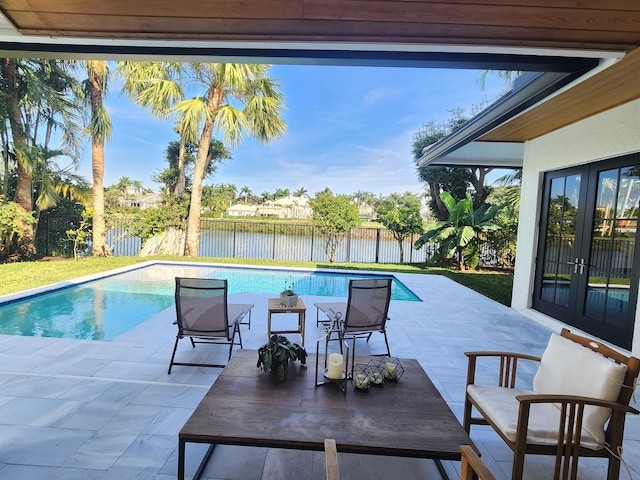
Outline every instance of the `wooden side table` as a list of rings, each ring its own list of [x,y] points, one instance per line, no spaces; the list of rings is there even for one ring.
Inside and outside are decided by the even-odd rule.
[[[269,340],[272,334],[297,333],[301,335],[302,339],[302,345],[304,347],[306,314],[306,307],[301,297],[299,295],[296,306],[288,306],[282,305],[279,298],[268,298],[268,319],[267,332],[268,338]],[[297,330],[272,330],[271,327],[272,314],[282,314],[284,313],[298,313],[298,325]]]

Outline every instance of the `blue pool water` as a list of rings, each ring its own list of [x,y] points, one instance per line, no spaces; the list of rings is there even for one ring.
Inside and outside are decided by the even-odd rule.
[[[380,275],[363,275],[242,268],[228,268],[194,265],[179,265],[157,264],[73,286],[22,299],[0,304],[0,334],[53,337],[98,340],[111,340],[174,304],[175,276],[223,278],[228,280],[229,294],[240,293],[261,293],[277,295],[284,288],[285,282],[293,281],[296,293],[306,295],[347,297],[349,278],[380,278]],[[419,301],[421,300],[394,277],[392,285],[392,300]]]

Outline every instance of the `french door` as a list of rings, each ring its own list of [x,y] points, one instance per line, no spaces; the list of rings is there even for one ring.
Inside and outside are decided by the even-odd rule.
[[[640,253],[636,241],[640,195],[640,155],[636,154],[612,160],[545,173],[542,210],[533,301],[533,308],[564,322],[624,348],[631,348],[637,298]]]

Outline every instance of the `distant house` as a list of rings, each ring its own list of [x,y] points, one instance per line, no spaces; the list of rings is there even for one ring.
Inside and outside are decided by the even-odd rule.
[[[275,201],[269,201],[257,206],[240,204],[232,205],[226,212],[226,216],[256,216],[280,218],[311,218],[312,212],[309,202],[309,197],[305,195],[298,197],[290,195]]]
[[[258,207],[254,205],[236,204],[228,208],[226,212],[227,216],[241,217],[248,216],[256,216]]]
[[[139,208],[143,210],[152,207],[159,205],[162,201],[162,196],[135,186],[128,186],[125,190],[125,194],[119,201],[120,204],[124,206]]]

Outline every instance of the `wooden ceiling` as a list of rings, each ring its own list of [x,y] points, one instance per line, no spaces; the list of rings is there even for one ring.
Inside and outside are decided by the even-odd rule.
[[[640,44],[640,1],[636,0],[204,0],[0,0],[0,10],[21,34],[63,37],[220,41],[224,40],[395,43],[426,45],[490,46],[630,51]]]
[[[135,49],[146,41],[169,41],[175,56],[183,58],[198,47],[212,48],[212,42],[230,42],[231,49],[239,50],[244,41],[288,53],[300,49],[302,53],[288,55],[300,64],[313,48],[336,60],[345,51],[355,51],[359,48],[388,48],[387,57],[354,55],[366,64],[395,65],[388,59],[405,55],[404,63],[396,61],[395,66],[435,66],[447,68],[470,68],[534,70],[542,64],[547,70],[564,67],[571,61],[590,56],[597,58],[607,56],[606,52],[631,53],[618,63],[586,81],[506,122],[481,138],[490,141],[526,141],[581,119],[640,97],[640,48],[633,52],[640,44],[640,0],[74,0],[0,0],[0,10],[20,34],[1,36],[0,48],[7,52],[62,52],[80,54],[128,53],[143,57],[144,51]],[[458,56],[451,62],[413,63],[412,52],[431,49],[436,52],[451,50],[476,56]],[[259,57],[268,63],[285,62],[277,54],[272,56],[259,49]],[[535,63],[555,51],[559,53],[556,64]],[[502,49],[513,53],[505,56],[494,55]],[[43,42],[32,49],[22,47],[39,42]],[[189,44],[183,51],[172,46]],[[532,64],[518,63],[527,56]],[[64,50],[65,42],[77,44]],[[575,65],[568,70],[579,71],[581,67]],[[548,50],[542,57],[538,49]]]

